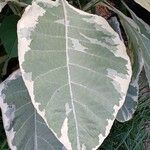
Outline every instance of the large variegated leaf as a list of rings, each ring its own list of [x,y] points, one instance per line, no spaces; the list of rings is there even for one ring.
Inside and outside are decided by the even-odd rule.
[[[131,74],[131,67],[129,59],[126,53],[125,46],[120,40],[118,35],[114,32],[106,21],[102,17],[86,13],[71,6],[64,0],[58,0],[54,2],[50,0],[36,0],[31,6],[27,7],[18,25],[19,53],[19,60],[21,69],[25,83],[31,96],[32,101],[39,114],[42,116],[49,126],[68,150],[87,150],[96,149],[103,141],[109,133],[118,111],[123,104],[130,80]]]
[[[22,79],[20,71],[16,71],[7,79],[2,83],[0,85],[0,107],[2,110],[3,121],[5,130],[7,137],[8,143],[11,150],[59,150],[64,149],[62,145],[57,139],[47,126],[42,118],[37,113],[31,102],[31,100],[27,90]]]
[[[133,0],[136,2],[146,9],[150,12],[150,0]]]

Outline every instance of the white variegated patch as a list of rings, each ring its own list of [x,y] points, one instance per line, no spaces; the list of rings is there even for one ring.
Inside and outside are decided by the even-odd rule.
[[[67,149],[67,150],[71,150],[72,149],[71,144],[68,137],[68,119],[66,116],[66,119],[65,119],[61,128],[61,137],[59,139],[65,146]]]
[[[75,50],[85,52],[86,48],[87,50],[88,48],[82,45],[79,40],[72,38],[70,38],[72,42],[73,46],[71,47]]]

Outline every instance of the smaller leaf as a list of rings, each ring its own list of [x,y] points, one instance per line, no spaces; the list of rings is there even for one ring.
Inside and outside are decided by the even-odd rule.
[[[150,12],[150,1],[148,0],[133,0],[136,2]]]
[[[122,1],[123,4],[130,13],[132,17],[132,18],[134,21],[138,26],[140,30],[141,34],[143,34],[148,38],[150,39],[150,26],[135,14],[126,4]]]
[[[39,116],[34,108],[27,90],[22,79],[20,71],[16,71],[2,83],[0,85],[0,107],[2,110],[2,114],[5,132],[6,132],[8,143],[11,150],[60,150],[64,150],[64,146],[59,142],[51,131],[47,126],[43,119]]]
[[[132,68],[133,72],[131,80],[124,104],[119,111],[116,119],[121,122],[123,122],[127,121],[131,119],[136,109],[138,101],[139,87],[138,83],[140,74],[143,66],[142,56],[141,52],[143,48],[144,43],[139,43],[139,41],[141,38],[145,38],[145,36],[140,36],[140,37],[136,34],[141,34],[140,31],[139,27],[137,25],[133,20],[128,17],[127,17],[121,12],[112,6],[110,6],[110,9],[116,12],[120,18],[120,20],[125,30],[126,34],[128,38],[128,49],[130,49],[131,54],[133,58]]]
[[[108,4],[107,7],[113,11],[119,16],[121,23],[122,24],[125,31],[128,36],[130,41],[132,41],[133,45],[137,45],[138,49],[139,52],[140,50],[143,58],[145,71],[146,71],[146,76],[148,80],[150,86],[150,36],[149,31],[145,34],[148,28],[149,30],[150,28],[145,22],[144,25],[142,20],[136,16],[136,22],[132,19],[124,15],[123,13],[112,6],[111,6],[107,3]],[[133,13],[132,14],[133,16]],[[139,23],[136,23],[137,22]]]
[[[139,88],[138,82],[139,80],[139,76],[143,67],[143,63],[140,51],[138,51],[138,45],[136,44],[134,45],[131,39],[130,41],[129,39],[128,44],[129,54],[132,61],[133,61],[132,66],[133,74],[131,80],[126,97],[125,101],[123,105],[119,111],[116,119],[121,122],[123,122],[127,121],[131,119],[137,107],[138,100]],[[120,24],[117,18],[118,17],[111,17],[109,20],[109,22],[111,26],[119,35],[121,40],[123,40],[121,31],[120,26]],[[129,34],[128,38],[128,40],[130,36]]]
[[[149,86],[150,84],[150,26],[137,16],[124,2],[123,3],[130,13],[134,21],[138,27],[139,31],[138,29],[138,32],[134,31],[135,30],[132,25],[132,29],[135,33],[136,38],[135,41],[136,41],[138,46],[140,47],[143,57],[145,70],[146,72],[146,77],[148,78]]]

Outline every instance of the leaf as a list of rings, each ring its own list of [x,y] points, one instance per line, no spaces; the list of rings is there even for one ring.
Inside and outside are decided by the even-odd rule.
[[[118,34],[114,32],[107,22],[102,17],[86,13],[75,8],[68,4],[65,0],[50,1],[44,0],[45,1],[36,0],[32,5],[27,7],[21,19],[18,24],[19,54],[19,61],[24,80],[30,94],[33,103],[38,112],[44,119],[47,123],[49,127],[53,131],[68,150],[84,150],[97,149],[109,133],[118,111],[123,104],[130,80],[131,74],[131,68],[129,59],[126,53],[125,46],[120,40]]]
[[[144,65],[149,84],[150,86],[150,30],[149,32],[150,26],[143,21],[134,14],[127,6],[128,5],[125,5],[127,9],[131,12],[131,14],[133,17],[135,21],[135,22],[131,19],[128,17],[124,16],[124,14],[122,14],[122,13],[118,11],[118,13],[119,15],[124,28],[128,33],[127,34],[132,32],[132,36],[130,40],[134,41],[134,42],[140,50],[142,54],[143,62],[144,60]],[[128,30],[130,31],[127,31]]]
[[[123,1],[122,2],[127,9],[130,13],[134,21],[138,26],[140,30],[141,34],[143,34],[148,38],[150,39],[150,26],[146,23],[133,12]]]
[[[2,83],[0,85],[0,106],[2,110],[3,121],[5,130],[7,137],[8,142],[10,149],[15,150],[50,150],[54,149],[56,150],[60,150],[63,148],[62,144],[58,141],[54,135],[47,126],[44,121],[37,113],[31,102],[31,100],[27,90],[22,79],[20,71],[16,71]]]
[[[17,57],[18,53],[17,55],[17,34],[16,32],[17,28],[16,30],[17,26],[17,22],[19,19],[19,17],[14,15],[9,15],[11,16],[6,16],[3,21],[0,27],[0,36],[2,43],[4,46],[7,54],[9,58]]]
[[[126,16],[121,12],[115,8],[111,6],[107,6],[116,13],[117,13],[123,26],[124,30],[125,30],[127,35],[130,36],[130,39],[135,46],[136,44],[138,48],[137,53],[139,50],[142,54],[142,57],[144,62],[144,66],[146,73],[148,80],[150,86],[150,33],[147,29],[149,29],[150,28],[145,22],[144,24],[142,23],[143,21],[136,16],[136,22],[138,22],[139,23],[135,23],[134,20]],[[146,32],[147,30],[148,32]]]
[[[0,13],[4,7],[5,7],[6,3],[7,2],[0,2]]]
[[[136,2],[140,5],[146,9],[150,12],[150,1],[148,0],[135,0],[135,2]]]

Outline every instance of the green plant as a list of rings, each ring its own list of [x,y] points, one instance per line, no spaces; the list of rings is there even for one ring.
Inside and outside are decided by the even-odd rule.
[[[0,30],[0,37],[2,45],[1,80],[3,81],[0,85],[0,105],[2,112],[4,126],[9,146],[12,150],[19,149],[41,149],[48,150],[52,149],[85,150],[97,149],[102,144],[101,149],[118,149],[122,147],[128,149],[135,149],[139,146],[128,146],[126,139],[116,144],[112,143],[107,147],[104,140],[108,135],[115,119],[121,122],[127,121],[131,119],[137,107],[140,92],[139,81],[141,72],[144,66],[146,76],[142,81],[147,78],[150,84],[149,64],[150,42],[150,27],[142,20],[122,1],[117,2],[122,6],[122,11],[111,5],[110,1],[99,0],[83,1],[74,1],[58,0],[54,1],[48,0],[34,0],[31,5],[31,1],[23,0],[21,1],[15,0],[5,1],[0,2],[0,7],[2,11]],[[99,16],[84,12],[72,6],[73,5],[86,11],[92,10],[96,5],[100,5],[118,14],[118,18],[113,16],[108,18],[108,22],[103,18]],[[15,72],[11,70],[12,74],[8,73],[8,62],[18,56],[19,60],[20,71]],[[126,137],[130,135],[131,130],[127,128],[127,133]],[[122,40],[127,41],[126,48]],[[126,12],[131,13],[129,18]],[[15,64],[15,70],[19,67]],[[10,75],[4,82],[3,80],[9,75]],[[18,34],[18,44],[17,40],[16,34]],[[120,138],[124,137],[123,132]],[[143,94],[140,99],[144,98]],[[141,3],[145,8],[145,4]],[[126,50],[126,49],[128,49],[128,56]],[[117,131],[115,126],[114,131]],[[16,28],[18,20],[19,22]]]

